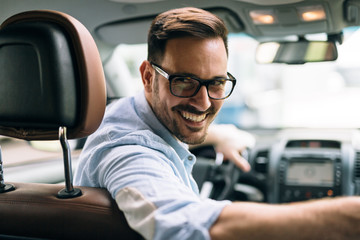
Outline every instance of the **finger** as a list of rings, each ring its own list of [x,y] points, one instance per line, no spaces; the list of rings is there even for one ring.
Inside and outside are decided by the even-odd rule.
[[[247,160],[243,157],[236,151],[235,151],[229,156],[228,156],[231,161],[239,168],[243,171],[245,172],[249,172],[251,169],[251,167]]]

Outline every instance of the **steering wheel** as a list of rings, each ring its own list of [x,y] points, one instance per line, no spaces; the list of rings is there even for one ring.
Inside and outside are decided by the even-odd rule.
[[[233,162],[229,161],[223,162],[223,158],[222,154],[217,153],[212,145],[207,145],[205,146],[197,147],[191,150],[192,153],[197,156],[197,162],[193,169],[193,176],[199,187],[200,191],[200,196],[204,198],[211,198],[217,200],[221,200],[228,199],[234,190],[234,186],[238,180],[242,171],[236,167]]]

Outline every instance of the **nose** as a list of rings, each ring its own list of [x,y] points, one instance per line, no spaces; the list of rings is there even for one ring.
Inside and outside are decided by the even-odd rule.
[[[211,106],[211,102],[207,92],[206,86],[201,86],[198,92],[195,96],[191,98],[191,105],[192,105],[198,109],[200,111],[205,111]]]

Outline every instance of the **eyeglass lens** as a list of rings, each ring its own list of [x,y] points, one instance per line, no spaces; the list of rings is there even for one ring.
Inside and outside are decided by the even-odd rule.
[[[174,95],[181,97],[189,97],[195,95],[198,91],[200,87],[200,83],[198,80],[188,77],[174,77],[171,81],[171,90]],[[223,79],[217,80],[207,80],[207,88],[209,97],[216,99],[220,99],[225,98],[230,94],[233,87],[233,82],[229,80]]]

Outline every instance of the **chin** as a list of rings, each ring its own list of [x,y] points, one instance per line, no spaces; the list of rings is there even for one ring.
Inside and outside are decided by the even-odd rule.
[[[181,134],[178,136],[177,137],[179,140],[187,144],[193,145],[198,144],[200,144],[204,142],[207,134],[198,132],[197,133],[193,133],[186,136],[185,136],[182,134]]]

